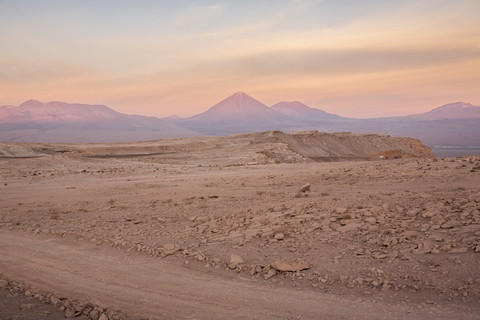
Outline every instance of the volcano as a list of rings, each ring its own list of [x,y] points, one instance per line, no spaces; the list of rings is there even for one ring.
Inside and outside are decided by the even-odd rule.
[[[270,121],[275,119],[280,120],[284,118],[282,114],[268,107],[264,104],[243,92],[236,92],[236,93],[219,102],[204,112],[189,118],[198,121],[202,121],[214,123],[230,123],[247,122]]]
[[[236,92],[236,93],[219,102],[204,112],[183,120],[182,123],[189,129],[205,134],[211,134],[215,135],[252,132],[253,131],[265,131],[278,129],[291,121],[287,116],[268,107],[264,104],[243,92]]]

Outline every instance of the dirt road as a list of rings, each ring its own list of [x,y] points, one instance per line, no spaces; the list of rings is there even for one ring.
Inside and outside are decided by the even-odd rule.
[[[25,282],[40,289],[55,293],[60,296],[74,297],[84,302],[90,302],[106,308],[120,309],[132,317],[147,317],[151,319],[351,319],[455,319],[475,319],[475,314],[456,309],[454,306],[396,305],[324,294],[303,289],[276,288],[274,284],[263,284],[240,275],[223,274],[214,270],[209,273],[199,271],[191,267],[165,260],[133,254],[107,247],[94,245],[89,242],[25,234],[19,232],[1,231],[0,236],[0,269],[4,276]]]

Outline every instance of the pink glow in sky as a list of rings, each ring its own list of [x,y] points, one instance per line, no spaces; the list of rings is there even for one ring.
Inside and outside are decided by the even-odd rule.
[[[310,106],[348,117],[370,117],[402,115],[427,111],[443,104],[459,101],[480,105],[480,2],[476,0],[427,0],[383,1],[377,0],[355,1],[342,0],[250,1],[57,1],[0,1],[0,105],[16,105],[31,98],[46,101],[52,100],[107,105],[120,112],[159,116],[179,115],[186,116],[199,113],[236,91],[244,91],[269,106],[281,100],[298,100]]]

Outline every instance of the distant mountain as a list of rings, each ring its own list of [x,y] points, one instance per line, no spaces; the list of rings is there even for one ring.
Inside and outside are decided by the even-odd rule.
[[[255,131],[261,131],[274,130],[289,123],[290,119],[281,113],[274,110],[243,92],[237,92],[216,104],[204,112],[188,118],[181,120],[180,124],[192,130],[205,134],[219,135],[239,133],[245,133]]]
[[[331,121],[335,121],[345,119],[337,115],[329,113],[319,109],[312,108],[298,101],[292,101],[288,102],[280,102],[276,104],[271,107],[272,109],[285,115],[299,120],[312,121],[320,121],[324,120]]]
[[[63,123],[90,122],[112,120],[119,120],[123,115],[105,106],[98,105],[73,104],[62,102],[51,102],[45,103],[35,100],[29,100],[16,107],[0,107],[0,122],[22,123],[31,122],[54,123]]]
[[[480,118],[480,106],[474,106],[470,103],[456,102],[441,106],[430,111],[425,113],[407,116],[412,119],[430,120],[451,119],[463,119]]]
[[[34,100],[27,101],[16,107],[12,106],[0,107],[0,141],[51,142],[105,142],[151,140],[175,137],[189,137],[203,135],[212,135],[216,136],[276,130],[287,132],[303,130],[316,130],[329,133],[347,131],[355,133],[375,132],[388,134],[397,137],[412,137],[420,140],[430,147],[464,148],[480,148],[480,107],[460,102],[448,104],[425,113],[399,117],[364,119],[351,119],[342,117],[309,107],[298,101],[276,103],[271,108],[243,92],[237,92],[216,104],[204,112],[188,118],[171,117],[162,119],[144,116],[123,114],[101,105],[74,104],[62,102],[52,102],[44,103]]]
[[[283,119],[283,116],[252,97],[243,92],[236,92],[236,93],[219,102],[204,112],[189,118],[196,121],[203,121],[213,123],[222,123],[231,122],[235,123],[247,121],[269,121],[272,119]]]
[[[354,120],[347,124],[342,124],[334,129],[344,129],[354,132],[383,132],[397,137],[402,136],[414,137],[420,140],[427,145],[435,150],[446,147],[455,147],[460,149],[471,148],[480,148],[480,108],[467,103],[459,102],[455,102],[436,108],[424,113],[404,116],[385,118],[377,118],[358,120]]]
[[[29,100],[16,107],[8,106],[0,107],[0,141],[52,142],[106,142],[151,140],[169,137],[189,136],[198,135],[187,129],[180,127],[171,120],[143,116],[122,114],[102,105],[73,104],[62,102],[53,102],[43,103],[36,100]]]

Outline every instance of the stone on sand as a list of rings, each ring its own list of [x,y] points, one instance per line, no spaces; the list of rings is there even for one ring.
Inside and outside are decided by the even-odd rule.
[[[107,316],[107,314],[106,316],[103,312],[103,315],[102,313],[98,319],[99,320],[109,320]]]
[[[233,269],[238,267],[239,265],[244,264],[244,261],[239,255],[231,254],[229,264],[228,263],[229,268]]]
[[[285,237],[283,233],[276,233],[274,237],[276,240],[281,240],[285,238],[283,237]]]
[[[162,249],[162,256],[167,256],[172,255],[179,251],[180,251],[180,247],[172,243],[167,243],[169,244],[165,244]]]
[[[299,192],[304,192],[302,193],[309,191],[310,191],[311,185],[308,183],[304,185],[300,188]]]
[[[276,261],[270,266],[273,268],[279,271],[289,272],[293,272],[305,270],[310,268],[310,264],[303,259],[301,259],[297,258],[297,259],[287,261],[287,260]]]
[[[264,279],[267,280],[276,275],[277,272],[276,269],[272,269],[274,268],[270,269],[267,273],[267,274],[264,275]]]

